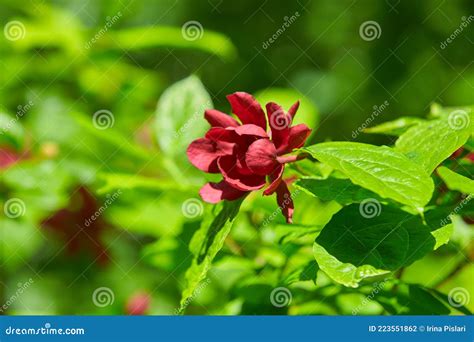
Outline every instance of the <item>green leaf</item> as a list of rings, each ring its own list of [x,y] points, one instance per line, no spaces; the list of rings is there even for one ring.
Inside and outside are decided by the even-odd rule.
[[[309,178],[302,178],[295,183],[295,186],[316,197],[317,197],[323,201],[335,201],[342,205],[354,203],[359,203],[369,198],[381,200],[379,196],[373,192],[354,184],[348,179],[329,178],[325,179]]]
[[[294,243],[303,245],[308,243],[312,243],[317,235],[318,235],[322,228],[321,226],[307,226],[295,224],[282,224],[275,227],[275,232],[276,238],[279,244]]]
[[[160,146],[164,153],[171,157],[178,157],[183,160],[186,158],[186,148],[193,140],[203,136],[207,129],[209,129],[209,125],[204,118],[204,110],[213,107],[212,100],[201,82],[196,76],[191,76],[172,85],[163,93],[158,102],[156,113],[156,121],[155,130],[156,138]]]
[[[474,194],[474,180],[470,179],[455,172],[451,170],[446,167],[442,166],[437,169],[438,174],[441,178],[446,184],[449,189],[454,191],[458,191],[465,194]]]
[[[300,106],[294,120],[293,124],[298,124],[303,123],[312,129],[316,128],[318,124],[320,115],[319,116],[319,111],[315,104],[303,94],[291,88],[268,88],[260,91],[255,94],[256,99],[264,106],[267,102],[275,102],[282,106],[284,110],[288,110],[296,101],[300,100]]]
[[[364,133],[375,134],[382,134],[394,136],[399,136],[408,130],[409,128],[425,121],[425,120],[419,118],[413,117],[402,117],[395,120],[383,123],[379,125],[373,127],[367,128],[363,130]]]
[[[431,229],[423,224],[422,220],[419,216],[410,214],[394,207],[373,203],[375,211],[371,211],[367,204],[353,204],[344,208],[333,216],[332,220],[327,224],[316,239],[314,247],[315,256],[320,268],[336,281],[346,286],[357,287],[361,280],[394,271],[413,262],[433,250],[437,240],[431,235]]]
[[[406,284],[402,283],[397,286],[396,292],[393,291],[382,293],[375,298],[390,314],[407,315],[446,315],[450,313],[450,309],[438,298],[438,296],[429,289],[416,284]]]
[[[237,53],[236,49],[229,38],[219,33],[204,28],[197,25],[188,26],[188,30],[186,34],[186,23],[182,27],[154,26],[125,29],[118,31],[111,31],[100,39],[97,43],[97,48],[128,50],[132,51],[155,47],[168,47],[200,50],[207,53],[214,54],[227,59],[234,59]]]
[[[221,205],[211,208],[215,211],[220,207],[218,215],[214,215],[208,212],[202,221],[200,229],[194,235],[190,243],[189,248],[193,256],[193,261],[185,276],[186,280],[186,286],[183,291],[179,311],[182,313],[185,309],[189,300],[193,295],[200,282],[205,279],[207,273],[211,267],[213,260],[222,247],[226,238],[229,233],[235,218],[238,213],[242,200],[239,200],[230,202],[226,201]]]
[[[352,182],[376,193],[383,198],[390,198],[400,203],[408,205],[420,211],[430,200],[434,189],[434,184],[432,180],[419,165],[415,164],[402,154],[386,146],[377,146],[366,144],[350,142],[329,142],[311,146],[303,149],[319,160],[344,173]]]
[[[314,242],[313,249],[313,253],[318,264],[321,270],[325,272],[329,277],[338,283],[348,287],[358,287],[360,282],[366,279],[371,280],[377,279],[381,276],[390,273],[390,271],[376,268],[370,265],[356,266],[350,263],[345,263],[340,261],[335,257],[330,254],[321,246]]]
[[[427,173],[431,174],[438,165],[466,143],[471,134],[471,125],[467,123],[458,126],[449,118],[442,119],[421,123],[411,128],[401,136],[396,142],[395,149],[399,152],[403,153],[416,163],[422,166]]]
[[[317,272],[319,268],[318,264],[313,260],[299,267],[288,275],[285,279],[283,283],[287,286],[296,282],[312,280],[315,284],[317,277]]]
[[[435,246],[432,248],[435,250],[439,248],[441,246],[448,243],[454,231],[454,225],[451,223],[431,232],[432,235],[435,239]]]

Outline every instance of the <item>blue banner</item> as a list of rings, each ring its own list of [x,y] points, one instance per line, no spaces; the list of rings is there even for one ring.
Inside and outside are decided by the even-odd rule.
[[[209,342],[220,341],[270,341],[274,342],[281,341],[345,341],[414,341],[419,342],[426,341],[473,342],[474,316],[235,316],[90,316],[1,316],[0,321],[0,341],[146,341],[204,341]]]

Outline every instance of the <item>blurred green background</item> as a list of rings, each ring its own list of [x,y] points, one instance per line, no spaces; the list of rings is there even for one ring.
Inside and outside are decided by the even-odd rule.
[[[184,0],[136,1],[0,1],[0,18],[4,29],[0,41],[0,108],[3,131],[0,140],[2,177],[0,184],[2,204],[13,198],[20,199],[18,218],[2,217],[1,233],[0,303],[8,303],[2,314],[121,314],[132,313],[173,314],[177,308],[183,283],[183,273],[190,262],[187,244],[199,224],[199,216],[183,214],[183,205],[194,199],[198,212],[203,207],[196,194],[205,176],[191,168],[184,155],[185,146],[208,127],[201,116],[207,107],[230,111],[225,96],[238,90],[253,93],[263,102],[273,100],[287,107],[299,98],[303,102],[297,118],[315,130],[311,141],[348,140],[390,144],[392,138],[355,133],[362,124],[373,125],[402,116],[425,116],[433,102],[448,106],[472,105],[474,101],[474,26],[472,1],[460,1],[334,1],[330,0],[264,1]],[[255,314],[259,313],[322,314],[351,314],[367,294],[362,290],[348,290],[332,284],[321,275],[317,290],[305,285],[294,293],[294,304],[283,311],[268,306],[267,291],[292,252],[277,246],[274,228],[280,219],[260,231],[258,223],[275,210],[274,200],[255,195],[248,201],[208,280],[188,307],[188,314]],[[431,286],[450,273],[459,263],[459,248],[448,246],[409,267],[404,273],[405,280]],[[302,196],[296,216],[295,222],[325,222],[336,209],[330,204],[309,202]],[[455,286],[472,288],[474,269],[471,264],[449,282],[439,284],[444,293]],[[372,302],[357,313],[376,314],[385,312],[379,304]],[[93,296],[103,287],[105,291],[105,307]],[[302,261],[312,251],[310,244],[300,252]],[[362,30],[366,22],[372,22],[373,32]],[[99,211],[97,219],[85,222]]]

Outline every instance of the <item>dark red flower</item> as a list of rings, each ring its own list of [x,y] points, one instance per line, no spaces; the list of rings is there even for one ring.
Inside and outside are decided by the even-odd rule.
[[[73,195],[67,208],[61,209],[42,222],[43,227],[53,232],[61,238],[65,245],[67,254],[71,255],[78,255],[85,253],[90,255],[101,265],[106,265],[110,259],[101,238],[107,226],[101,216],[97,217],[96,216],[100,209],[100,205],[95,198],[86,188],[81,186]]]
[[[287,184],[282,178],[285,164],[297,160],[298,156],[285,156],[295,149],[303,146],[311,131],[305,124],[291,125],[299,105],[298,101],[286,112],[278,104],[271,102],[266,105],[266,114],[258,102],[249,94],[242,92],[238,92],[227,96],[232,108],[232,112],[238,117],[240,123],[229,115],[213,109],[205,110],[205,118],[212,126],[205,136],[192,142],[187,149],[187,155],[192,164],[199,169],[209,173],[221,173],[224,179],[218,183],[208,183],[200,190],[200,194],[204,201],[211,203],[216,203],[223,200],[234,200],[242,197],[254,190],[264,188],[269,179],[269,186],[263,191],[264,195],[277,194],[277,201],[288,222],[292,221],[294,206]],[[271,132],[267,133],[267,118]]]

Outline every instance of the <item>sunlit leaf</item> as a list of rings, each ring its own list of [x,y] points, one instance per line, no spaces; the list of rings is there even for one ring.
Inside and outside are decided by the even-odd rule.
[[[188,299],[192,297],[196,288],[200,282],[204,280],[208,271],[211,267],[213,260],[222,247],[226,238],[229,233],[241,205],[241,201],[237,201],[229,202],[225,201],[219,208],[214,208],[213,212],[218,212],[216,215],[211,212],[206,213],[200,228],[193,237],[189,246],[190,250],[193,255],[193,261],[185,276],[186,280],[186,285],[182,293],[180,308],[181,312],[185,310]]]
[[[395,149],[404,154],[416,163],[422,166],[427,173],[431,174],[438,165],[466,143],[471,133],[471,127],[470,120],[466,114],[464,123],[460,121],[459,126],[455,126],[458,124],[449,118],[430,121],[418,124],[410,129],[400,136],[396,143]]]
[[[474,195],[474,180],[470,179],[459,174],[445,167],[438,167],[437,171],[439,175],[443,180],[446,184],[449,189],[452,190],[461,192],[465,194],[470,194]]]
[[[434,188],[433,181],[420,166],[414,163],[402,154],[388,147],[349,142],[331,142],[318,144],[302,149],[319,160],[344,173],[352,182],[376,193],[383,198],[389,198],[420,210],[430,201]]]
[[[393,121],[385,122],[376,126],[370,127],[363,130],[364,133],[382,134],[395,136],[399,136],[408,130],[409,128],[425,121],[425,120],[419,118],[413,117],[402,117]]]

